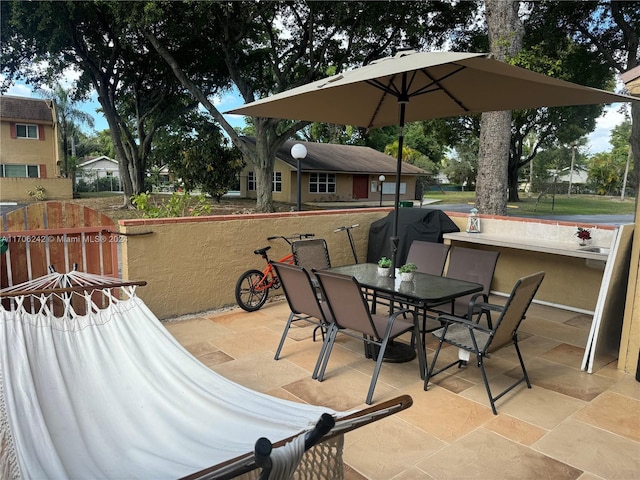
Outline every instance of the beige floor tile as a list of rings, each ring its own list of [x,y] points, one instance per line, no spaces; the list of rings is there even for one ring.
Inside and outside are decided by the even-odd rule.
[[[534,445],[535,449],[561,461],[606,479],[619,479],[628,480],[640,478],[640,443],[633,441],[573,419],[569,419],[546,435]]]
[[[336,410],[343,411],[366,406],[365,402],[371,379],[371,377],[348,367],[342,367],[334,370],[332,376],[326,376],[324,382],[318,382],[309,376],[287,384],[283,388],[308,403],[327,406]],[[373,402],[378,403],[397,396],[400,392],[383,383],[378,383],[374,391]]]
[[[577,479],[583,471],[512,441],[486,429],[480,428],[433,455],[417,466],[434,477],[442,480],[451,479],[511,479],[526,480],[552,479],[556,480],[567,479]]]
[[[593,315],[579,314],[571,318],[565,322],[568,325],[589,330],[593,321]]]
[[[376,479],[390,479],[420,462],[433,453],[443,448],[446,444],[425,432],[410,425],[395,415],[367,425],[346,434],[345,439],[345,445],[346,449],[344,457],[347,463],[369,478]],[[407,410],[412,410],[413,406]]]
[[[422,381],[420,377],[421,374],[417,358],[409,362],[399,363],[383,362],[380,371],[378,381],[385,383],[395,388],[401,389],[418,382]],[[372,375],[375,365],[375,359],[366,359],[363,355],[360,360],[351,365],[354,369],[362,372],[368,376]]]
[[[563,343],[543,354],[540,357],[553,362],[576,368],[580,366],[584,355],[585,348]]]
[[[431,480],[431,479],[435,480],[435,478],[430,475],[422,470],[416,467],[411,467],[393,478],[392,480]]]
[[[213,339],[209,341],[220,350],[237,359],[247,356],[262,352],[270,352],[272,359],[281,337],[281,336],[272,330],[266,327],[255,327],[251,330],[233,333],[231,333]]]
[[[240,309],[236,309],[223,315],[214,315],[207,317],[212,321],[227,328],[233,332],[244,332],[259,327],[264,327],[272,325],[284,325],[289,315],[289,310],[281,316],[275,317],[266,313],[266,309],[251,313]]]
[[[263,352],[237,360],[217,365],[214,368],[215,371],[232,381],[257,391],[264,392],[286,385],[306,377],[310,377],[309,372],[285,360],[277,361],[273,360],[272,353],[268,352]]]
[[[507,414],[526,422],[544,429],[552,429],[584,406],[586,402],[539,387],[535,385],[529,390],[524,383],[519,385],[496,402],[497,414]],[[472,388],[461,393],[461,396],[477,402],[490,408],[488,397],[484,385],[477,385]],[[502,389],[508,387],[515,379],[503,377],[493,379],[490,383],[494,396]]]
[[[616,383],[609,389],[612,391],[635,399],[640,401],[640,383],[635,378],[634,374],[626,374],[626,373],[621,376],[615,377],[617,378]]]
[[[401,418],[439,439],[450,444],[492,419],[493,415],[490,408],[464,398],[437,386],[430,386],[428,391],[423,391],[420,385],[403,392],[412,396],[414,403],[412,407],[397,414]]]
[[[164,322],[163,324],[168,331],[184,346],[205,342],[229,333],[229,331],[226,327],[205,318],[196,318],[192,319],[170,322]]]
[[[503,414],[495,416],[495,418],[485,424],[484,427],[511,440],[524,445],[530,446],[547,433],[547,430],[541,428],[519,419],[503,413]]]
[[[525,365],[530,379],[532,383],[538,386],[579,399],[589,401],[593,399],[615,383],[615,380],[606,377],[590,374],[581,370],[566,366],[539,358],[535,358],[529,361],[526,361]],[[515,369],[506,374],[513,377],[521,374],[520,369]]]
[[[611,392],[605,392],[599,396],[574,415],[575,419],[594,426],[620,435],[635,441],[640,442],[640,400],[636,400],[623,395]]]
[[[197,359],[210,368],[229,362],[233,361],[234,359],[223,352],[217,351],[198,356]]]
[[[540,336],[580,347],[585,347],[588,337],[588,330],[571,326],[561,322],[552,321],[545,318],[532,318],[528,316],[521,326],[519,331],[535,335]]]

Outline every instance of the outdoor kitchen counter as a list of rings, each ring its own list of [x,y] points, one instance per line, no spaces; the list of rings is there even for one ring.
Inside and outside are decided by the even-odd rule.
[[[442,234],[446,244],[454,241],[472,243],[500,247],[532,251],[551,254],[595,260],[606,261],[609,255],[610,249],[606,247],[590,245],[582,247],[576,243],[553,241],[542,239],[512,237],[493,234],[477,233],[458,232]]]

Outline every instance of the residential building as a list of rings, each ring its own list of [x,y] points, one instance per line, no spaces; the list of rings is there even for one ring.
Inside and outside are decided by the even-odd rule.
[[[301,202],[326,202],[355,201],[370,202],[383,200],[387,202],[394,200],[397,168],[397,159],[368,147],[309,142],[287,141],[277,152],[273,175],[273,200],[293,204],[297,202],[297,190],[298,161],[291,155],[291,147],[296,144],[303,144],[308,154],[301,161]],[[400,187],[400,200],[413,200],[419,197],[416,191],[417,177],[428,175],[428,172],[408,163],[403,163]],[[255,168],[249,163],[241,173],[240,184],[240,197],[256,198],[257,182]],[[244,137],[245,141],[251,145],[255,145],[255,137]],[[379,179],[381,175],[385,176],[382,183]]]
[[[117,191],[121,191],[120,182],[120,174],[118,161],[103,155],[98,157],[86,157],[79,165],[75,176],[77,184],[82,181],[87,184],[95,187],[100,183],[100,190]]]
[[[47,199],[72,199],[72,188],[71,179],[61,178],[60,165],[61,156],[55,103],[51,100],[9,96],[0,96],[0,200],[5,201],[28,201],[35,198],[28,193],[41,190]]]

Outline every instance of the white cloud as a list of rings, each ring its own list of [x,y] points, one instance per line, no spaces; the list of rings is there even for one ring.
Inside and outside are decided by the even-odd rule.
[[[612,147],[609,141],[612,129],[620,124],[625,120],[625,116],[618,111],[619,107],[619,103],[605,107],[603,115],[596,120],[596,128],[592,133],[587,136],[589,148],[589,152],[592,154],[610,151]]]

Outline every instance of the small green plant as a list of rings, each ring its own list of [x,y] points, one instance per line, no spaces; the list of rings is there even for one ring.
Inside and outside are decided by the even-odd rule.
[[[414,272],[417,270],[417,266],[413,263],[409,263],[402,265],[399,269],[399,273],[409,273]]]
[[[211,206],[204,195],[191,196],[187,193],[174,192],[167,201],[160,203],[156,202],[152,196],[147,190],[147,192],[132,196],[132,202],[138,210],[142,210],[144,218],[161,218],[176,217],[199,216],[208,214],[211,210]]]
[[[35,190],[28,190],[27,193],[31,199],[38,201],[43,201],[47,199],[46,191],[44,187],[40,185],[36,185],[34,189]]]
[[[391,260],[386,257],[381,257],[378,262],[378,266],[382,268],[390,268],[392,264]]]

